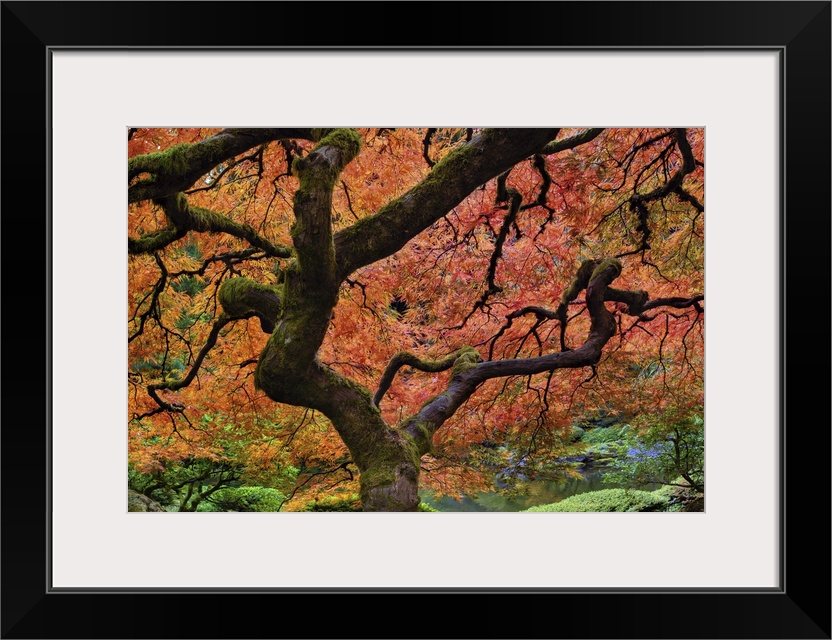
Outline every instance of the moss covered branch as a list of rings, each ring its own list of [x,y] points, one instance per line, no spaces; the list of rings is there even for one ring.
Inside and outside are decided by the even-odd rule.
[[[146,253],[158,250],[183,237],[189,231],[216,233],[225,233],[244,240],[254,247],[260,249],[270,256],[282,258],[287,258],[293,255],[292,250],[288,247],[276,245],[261,236],[249,225],[237,223],[223,215],[200,207],[189,206],[187,197],[182,192],[174,195],[158,199],[154,201],[161,206],[169,222],[169,226],[162,230],[138,239],[128,238],[128,252],[133,253]]]
[[[381,400],[389,389],[399,369],[404,366],[408,366],[414,369],[424,372],[441,372],[456,366],[458,362],[462,360],[466,363],[475,359],[481,361],[479,354],[473,347],[464,347],[443,358],[436,360],[424,360],[406,351],[398,352],[391,358],[379,383],[379,387],[372,400],[374,406],[379,407]]]
[[[666,297],[650,300],[647,292],[641,290],[629,291],[620,290],[609,287],[605,295],[605,300],[623,303],[627,305],[625,312],[632,316],[641,316],[648,311],[662,307],[668,307],[680,309],[692,307],[701,313],[703,310],[700,304],[704,299],[704,294],[699,294],[689,297]]]
[[[296,220],[290,232],[296,249],[301,269],[315,280],[323,279],[335,281],[335,257],[332,232],[332,195],[334,186],[343,168],[358,154],[362,140],[356,131],[349,129],[336,129],[323,136],[313,151],[307,157],[295,159],[293,169],[299,179],[299,187],[294,198],[294,211]]]
[[[419,233],[438,220],[479,186],[509,169],[515,164],[539,151],[557,134],[558,129],[486,129],[466,144],[453,150],[435,165],[424,180],[405,194],[387,204],[374,215],[360,221],[334,235],[339,275],[344,278],[358,268],[393,254]]]
[[[310,369],[304,385],[307,391],[313,394],[314,406],[328,417],[348,448],[353,459],[360,472],[362,508],[366,511],[412,511],[418,508],[418,480],[422,451],[415,440],[407,433],[390,427],[382,420],[379,410],[372,404],[368,390],[316,362]]]
[[[279,394],[281,402],[312,408],[327,416],[349,450],[351,458],[360,471],[361,494],[362,506],[365,511],[412,511],[418,507],[418,480],[421,452],[416,442],[408,433],[392,428],[384,422],[378,409],[373,404],[368,390],[314,360],[304,368],[301,376],[291,372],[274,372],[265,378],[269,395]]]
[[[586,289],[586,301],[591,320],[589,333],[583,345],[575,349],[531,358],[524,358],[468,363],[464,370],[457,372],[452,377],[446,390],[427,403],[414,415],[403,421],[401,429],[412,436],[419,447],[427,450],[433,433],[473,394],[477,387],[488,379],[518,375],[526,376],[562,368],[576,368],[595,365],[600,359],[603,347],[615,333],[616,325],[614,318],[604,305],[605,294],[611,282],[621,274],[621,265],[615,258],[596,261],[585,261],[581,266],[572,285],[564,294],[564,301],[577,295],[578,287]]]
[[[594,260],[585,260],[581,264],[573,280],[562,294],[560,302],[555,312],[555,314],[560,323],[560,343],[561,351],[568,351],[565,337],[568,319],[567,313],[569,303],[575,300],[580,293],[588,286],[590,279],[598,263]]]
[[[266,333],[272,333],[275,327],[276,320],[281,310],[281,300],[276,288],[256,282],[248,278],[242,277],[235,277],[224,281],[219,289],[218,295],[219,301],[226,314],[232,317],[249,317],[254,313],[260,320],[262,330]]]
[[[571,149],[591,141],[600,135],[605,130],[602,128],[591,128],[573,136],[567,138],[551,142],[544,147],[541,153],[545,155],[550,155],[564,150]]]
[[[128,201],[133,202],[172,195],[186,189],[220,163],[249,149],[270,141],[289,138],[312,139],[312,130],[303,128],[254,128],[250,129],[226,129],[211,137],[198,143],[178,145],[161,152],[135,156],[128,161],[128,181],[147,173],[149,177],[139,180],[128,189]]]
[[[295,160],[292,166],[300,181],[294,200],[295,222],[290,230],[298,259],[286,268],[282,296],[284,310],[259,360],[255,375],[256,383],[275,401],[292,403],[295,394],[299,393],[326,333],[337,300],[341,281],[337,276],[332,229],[332,191],[341,171],[360,150],[361,138],[356,131],[348,129],[315,131],[320,141],[310,155]]]
[[[180,239],[186,235],[188,229],[182,229],[170,224],[162,230],[137,238],[128,238],[128,253],[132,254],[153,253]]]

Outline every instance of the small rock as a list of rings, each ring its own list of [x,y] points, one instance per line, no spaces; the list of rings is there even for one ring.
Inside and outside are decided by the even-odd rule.
[[[157,503],[150,498],[133,490],[128,490],[128,512],[165,512],[165,510]]]

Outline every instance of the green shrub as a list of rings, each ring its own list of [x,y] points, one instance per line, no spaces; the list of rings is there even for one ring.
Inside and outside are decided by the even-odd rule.
[[[205,500],[199,503],[196,511],[226,511],[249,512],[277,512],[286,496],[277,490],[259,486],[241,486],[224,488],[217,491]]]
[[[606,489],[598,491],[590,492],[575,495],[553,504],[542,505],[529,508],[525,512],[625,512],[648,511],[662,511],[668,504],[668,497],[651,492],[622,489]]]
[[[669,500],[675,496],[678,492],[678,488],[671,485],[665,485],[652,492],[656,495],[664,497]],[[684,482],[680,477],[676,482],[680,483]]]
[[[315,501],[308,502],[303,510],[317,512],[354,512],[363,510],[358,494],[353,493],[346,496],[330,496],[322,497]],[[421,512],[438,512],[440,511],[421,501],[418,510]]]
[[[316,500],[308,502],[302,511],[323,512],[346,512],[361,511],[362,507],[359,495],[356,493],[346,495],[324,496]]]
[[[570,430],[569,441],[573,442],[581,440],[585,437],[586,430],[579,426],[573,425]]]
[[[681,476],[685,483],[700,492],[704,492],[704,421],[700,414],[682,416],[669,412],[642,416],[638,418],[634,432],[628,435],[624,443],[626,451],[612,463],[612,470],[603,476],[607,482],[637,486],[651,483],[680,484],[673,479]]]

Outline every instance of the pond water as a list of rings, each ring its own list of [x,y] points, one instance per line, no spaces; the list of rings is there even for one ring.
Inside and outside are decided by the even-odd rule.
[[[568,478],[558,482],[547,480],[532,480],[527,483],[526,495],[510,497],[494,492],[479,492],[476,496],[464,497],[461,501],[448,497],[436,498],[432,492],[427,490],[421,492],[421,499],[430,506],[443,512],[514,512],[521,511],[533,506],[555,503],[573,495],[591,491],[620,487],[620,484],[603,482],[604,469],[598,468],[591,468],[583,471],[581,478]],[[652,491],[662,486],[657,484],[642,487],[643,490]]]

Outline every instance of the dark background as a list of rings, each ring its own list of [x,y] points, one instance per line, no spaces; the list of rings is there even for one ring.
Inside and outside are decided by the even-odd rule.
[[[429,638],[830,638],[830,326],[830,2],[393,2],[179,2],[3,2],[0,11],[2,55],[2,240],[0,294],[2,298],[2,430],[0,434],[2,497],[1,630],[3,638]],[[48,503],[48,287],[46,258],[50,251],[46,174],[49,161],[47,133],[48,49],[66,47],[130,47],[474,47],[602,47],[781,48],[786,82],[783,98],[785,195],[782,228],[782,362],[784,541],[781,590],[751,592],[442,592],[134,593],[48,593],[47,551]],[[80,180],[95,167],[78,167]],[[79,502],[78,517],[93,506]],[[751,471],[746,491],[755,491]]]

